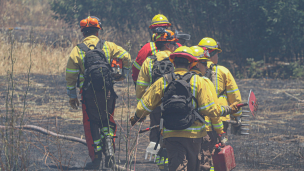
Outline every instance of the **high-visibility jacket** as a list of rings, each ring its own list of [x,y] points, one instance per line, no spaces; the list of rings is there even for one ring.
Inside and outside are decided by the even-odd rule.
[[[71,52],[67,63],[66,72],[67,89],[72,90],[76,88],[76,83],[79,75],[79,83],[80,88],[82,88],[84,80],[84,76],[83,76],[85,68],[84,69],[84,64],[85,52],[81,51],[78,46],[75,46]],[[121,47],[111,42],[105,41],[104,44],[102,51],[103,50],[108,61],[110,63],[113,58],[117,58],[122,60],[124,69],[125,68],[130,68],[131,62],[131,57],[129,53]],[[96,46],[99,41],[99,38],[93,35],[86,37],[82,42],[88,46],[92,45]]]
[[[159,51],[155,45],[155,42],[148,42],[142,47],[138,53],[138,54],[132,66],[132,78],[134,82],[136,82],[140,71],[143,63],[146,59],[148,57],[154,55]],[[181,44],[178,43],[177,44],[180,48]]]
[[[194,108],[198,107],[198,111],[202,116],[209,116],[210,118],[214,117],[218,117],[225,112],[225,109],[218,104],[218,100],[214,99],[210,89],[205,79],[204,79],[198,75],[194,75],[190,80],[191,90],[194,96],[198,102],[198,106],[194,102]],[[168,84],[163,77],[152,84],[142,97],[140,101],[139,101],[137,105],[136,116],[140,118],[140,117],[144,117],[148,115],[157,107],[161,104],[161,99],[164,95],[164,91]],[[190,127],[183,130],[169,130],[164,127],[163,134],[163,138],[173,137],[196,138],[200,138],[206,135],[206,131],[205,124],[197,120]],[[183,75],[189,71],[183,68],[175,68],[175,74]]]
[[[152,84],[152,70],[154,62],[153,61],[149,56],[144,62],[139,73],[137,81],[136,90],[136,96],[137,100],[141,100],[140,99],[145,92],[146,88]],[[157,61],[160,61],[170,56],[171,52],[167,50],[163,50],[165,51],[160,51],[155,54]]]
[[[150,56],[155,55],[158,51],[156,47],[154,42],[148,42],[142,47],[138,53],[138,54],[132,66],[132,77],[134,82],[136,82],[143,63],[149,55]]]
[[[219,104],[223,106],[231,105],[232,103],[236,102],[241,103],[242,101],[240,92],[234,78],[230,72],[226,67],[219,65],[214,65],[211,60],[207,62],[207,67],[210,68],[210,66],[213,66],[211,71],[215,72],[216,76],[215,80],[211,80],[213,81],[216,92],[218,96],[222,93],[220,92],[226,91],[219,98]],[[242,107],[237,113],[233,114],[233,116],[241,116],[242,112]],[[225,121],[230,120],[230,115],[226,115],[226,117],[222,117],[222,121]]]
[[[223,123],[221,119],[221,117],[213,117],[209,118],[208,116],[205,116],[205,121],[210,124],[208,125],[206,125],[206,130],[207,132],[212,131],[212,127],[213,127],[215,131],[219,134],[225,133],[223,131]],[[213,83],[206,77],[201,74],[201,72],[195,69],[189,70],[198,74],[205,80],[208,85],[210,89],[214,99],[218,99]]]

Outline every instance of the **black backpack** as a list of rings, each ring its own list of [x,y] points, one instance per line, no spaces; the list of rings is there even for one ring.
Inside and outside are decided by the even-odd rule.
[[[102,49],[105,41],[104,40],[100,40],[96,46],[92,45],[89,46],[94,46],[94,49],[92,50],[83,43],[77,45],[80,49],[86,53],[84,59],[84,65],[85,69],[84,74],[84,78],[85,80],[83,85],[85,89],[93,85],[94,91],[104,91],[103,87],[105,86],[108,89],[113,90],[113,79],[112,75],[113,71],[110,64],[108,62],[104,52]]]
[[[157,59],[155,55],[149,57],[151,58],[151,59],[154,64],[153,63],[152,72],[152,84],[160,78],[164,76],[163,75],[167,74],[175,72],[174,71],[174,67],[173,63],[168,59],[170,58],[166,58],[160,61],[157,61]]]
[[[189,72],[182,76],[173,73],[164,75],[164,78],[168,84],[164,91],[164,95],[162,99],[161,109],[162,113],[162,117],[164,120],[164,128],[172,130],[180,130],[185,129],[191,126],[197,118],[193,112],[197,112],[197,107],[195,110],[193,106],[192,99],[197,104],[196,98],[192,95],[191,91],[190,80],[195,73]]]

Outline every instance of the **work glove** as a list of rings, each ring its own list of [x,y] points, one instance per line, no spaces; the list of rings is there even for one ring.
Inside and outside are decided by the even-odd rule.
[[[74,109],[78,109],[79,105],[79,101],[78,101],[77,97],[75,98],[70,98],[69,102],[70,106]]]
[[[234,102],[234,103],[230,105],[231,111],[230,115],[231,114],[233,114],[238,112],[240,108],[238,107],[237,106],[238,102]]]
[[[231,124],[236,127],[241,126],[241,116],[234,117],[236,116],[231,115],[231,119],[235,120],[237,123],[238,124]]]
[[[140,117],[142,118],[137,117],[136,112],[135,115],[130,118],[131,125],[134,126],[137,122],[141,122],[145,120],[146,117]]]
[[[156,161],[156,157],[161,147],[160,148],[160,144],[159,143],[156,150],[154,150],[154,148],[156,144],[156,142],[150,142],[147,148],[146,149],[145,160],[147,160],[149,154],[150,156],[149,161],[153,160],[152,159],[153,156],[154,158],[154,162]]]
[[[237,107],[238,102],[235,102],[229,106],[222,106],[225,108],[225,112],[223,112],[221,116],[225,116],[231,114],[237,113],[238,112],[240,108]]]
[[[221,144],[221,147],[224,147],[226,142],[228,141],[228,137],[226,132],[225,132],[221,134],[218,134],[218,139]]]

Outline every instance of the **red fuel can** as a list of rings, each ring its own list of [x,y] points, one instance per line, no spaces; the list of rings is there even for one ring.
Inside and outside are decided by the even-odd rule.
[[[226,146],[222,148],[217,145],[215,150],[212,154],[212,156],[214,168],[215,171],[229,171],[236,167],[235,159],[234,154],[233,148],[229,145],[226,145]]]

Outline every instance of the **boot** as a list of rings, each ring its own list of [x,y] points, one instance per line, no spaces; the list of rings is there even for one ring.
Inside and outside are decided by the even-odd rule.
[[[89,170],[99,170],[101,164],[102,158],[102,154],[101,152],[97,152],[97,154],[95,154],[95,159],[91,162],[87,163],[84,169]]]
[[[106,136],[105,139],[105,167],[109,168],[113,167],[114,163],[115,163],[114,154],[113,142],[113,138],[110,136]]]

